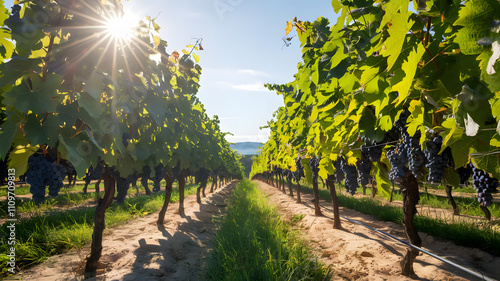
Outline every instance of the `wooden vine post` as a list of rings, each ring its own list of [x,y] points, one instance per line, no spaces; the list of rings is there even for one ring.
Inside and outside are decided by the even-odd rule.
[[[414,224],[414,217],[417,211],[416,206],[420,198],[417,180],[410,171],[406,168],[406,175],[401,180],[400,184],[403,197],[403,224],[405,233],[410,243],[419,247],[422,245],[422,241],[418,234]],[[402,271],[402,275],[407,276],[415,275],[413,268],[413,263],[418,255],[419,251],[411,247],[406,249],[406,253],[401,262]]]
[[[104,197],[100,199],[95,211],[94,228],[92,237],[91,250],[90,255],[86,261],[85,270],[85,275],[89,277],[95,276],[98,265],[98,262],[101,256],[102,252],[102,242],[103,232],[105,228],[105,212],[107,208],[111,205],[115,192],[115,179],[108,174],[107,167],[102,176],[104,183],[104,188],[105,190]]]

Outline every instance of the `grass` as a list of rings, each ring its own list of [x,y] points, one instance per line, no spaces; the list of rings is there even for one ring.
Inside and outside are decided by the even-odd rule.
[[[320,263],[312,255],[305,242],[299,238],[298,230],[290,230],[290,226],[282,221],[274,208],[270,207],[267,201],[253,183],[248,180],[244,180],[236,187],[233,198],[228,207],[226,215],[220,223],[220,227],[212,242],[213,247],[207,259],[204,274],[204,280],[258,280],[328,280],[330,276],[329,269]],[[303,217],[296,217],[291,221],[298,221]]]
[[[71,210],[50,212],[19,220],[16,224],[16,266],[22,268],[40,263],[53,255],[59,254],[69,249],[78,249],[91,241],[93,229],[95,207],[82,207]],[[148,196],[138,196],[127,198],[124,205],[112,204],[106,213],[106,228],[110,228],[124,224],[129,221],[158,211],[163,204],[166,192],[162,191]],[[7,240],[9,233],[5,223],[0,229],[0,273],[0,277],[5,277],[7,268],[6,262],[8,250]],[[185,195],[196,194],[197,185],[186,185]],[[170,202],[177,202],[179,198],[178,188],[174,188]]]
[[[496,256],[500,256],[500,233],[493,228],[489,222],[484,222],[470,223],[462,222],[458,223],[417,215],[414,220],[416,228],[421,232],[437,237],[452,241],[458,245],[477,248]],[[348,208],[358,211],[362,213],[372,215],[379,220],[388,221],[400,224],[402,223],[403,211],[401,207],[397,207],[389,206],[378,200],[372,201],[369,197],[357,198],[337,193],[339,205]],[[328,190],[320,189],[320,197],[326,201],[331,202],[330,194]],[[302,186],[301,190],[305,193],[313,194],[313,187],[306,186]]]

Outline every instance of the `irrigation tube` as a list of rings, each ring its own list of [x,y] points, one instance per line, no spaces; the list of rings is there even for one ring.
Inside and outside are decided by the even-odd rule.
[[[339,216],[353,223],[360,225],[369,229],[376,232],[389,237],[398,241],[406,245],[416,249],[437,259],[448,264],[453,266],[481,279],[489,281],[498,281],[495,279],[493,279],[482,274],[474,271],[447,260],[432,253],[428,251],[414,245],[398,238],[388,233],[381,231],[369,226],[355,220],[349,218],[342,215]]]

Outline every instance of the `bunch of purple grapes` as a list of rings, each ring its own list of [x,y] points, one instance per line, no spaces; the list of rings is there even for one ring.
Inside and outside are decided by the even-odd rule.
[[[444,171],[448,164],[448,156],[446,153],[438,154],[441,148],[442,142],[442,136],[436,136],[430,141],[426,141],[426,149],[423,151],[426,157],[427,163],[425,166],[428,168],[429,172],[427,180],[431,182],[437,183],[441,182],[443,175],[444,175]]]
[[[356,164],[358,172],[358,182],[361,186],[365,186],[370,182],[368,181],[372,178],[370,174],[372,166],[371,160],[364,154],[363,153],[361,159],[358,160]]]
[[[315,156],[312,156],[309,163],[312,173],[312,177],[313,183],[316,183],[316,185],[318,181],[319,165],[319,158]]]
[[[419,178],[423,176],[422,170],[425,165],[426,161],[426,157],[421,148],[420,143],[421,132],[417,131],[413,137],[410,137],[408,133],[403,133],[403,141],[404,149],[407,153],[408,167],[409,169],[416,178]]]
[[[49,197],[57,197],[60,190],[63,186],[63,180],[66,174],[66,170],[64,166],[51,159],[46,158],[43,154],[35,153],[28,158],[28,169],[26,173],[26,181],[30,186],[30,192],[32,193],[35,204],[41,203],[45,198],[45,187],[49,185]]]
[[[467,186],[468,186],[469,179],[472,174],[472,168],[473,166],[471,162],[463,167],[461,167],[456,170],[460,178],[460,184]]]
[[[295,162],[296,166],[296,170],[293,174],[294,179],[298,182],[304,175],[304,169],[302,164],[300,160],[300,158],[298,158]]]
[[[361,146],[361,150],[363,154],[364,154],[369,158],[371,162],[376,162],[380,161],[381,156],[383,152],[383,148],[384,146],[379,143],[363,138],[362,139],[362,140],[365,144]]]
[[[153,183],[153,187],[152,191],[155,192],[155,193],[160,191],[160,185],[161,181],[165,178],[165,169],[163,165],[161,163],[156,166],[155,167],[155,175],[153,179],[152,177]]]
[[[403,152],[394,147],[392,147],[387,150],[386,155],[391,165],[391,169],[389,173],[389,179],[393,182],[401,178],[405,177],[406,174],[405,169],[406,162],[405,161],[406,157],[403,157]]]
[[[485,207],[491,206],[493,198],[490,192],[495,192],[498,186],[498,180],[490,177],[488,173],[473,166],[472,169],[473,176],[472,177],[473,187],[477,190],[478,202]]]
[[[344,173],[342,170],[341,157],[338,157],[337,160],[333,161],[333,164],[335,169],[334,173],[335,177],[335,183],[340,184],[343,179],[344,181],[345,175],[344,177]]]
[[[340,160],[341,165],[341,169],[345,176],[345,186],[347,190],[351,195],[355,194],[358,187],[359,187],[357,179],[358,177],[358,172],[355,165],[349,165],[347,161],[344,157],[341,157]]]

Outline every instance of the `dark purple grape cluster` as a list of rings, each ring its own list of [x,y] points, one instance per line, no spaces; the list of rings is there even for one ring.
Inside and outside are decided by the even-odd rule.
[[[315,156],[312,156],[309,163],[311,169],[312,175],[313,184],[318,182],[319,164],[319,158]]]
[[[172,170],[172,173],[173,179],[177,179],[179,177],[181,170],[180,164],[176,165]]]
[[[121,176],[121,174],[113,167],[109,169],[108,168],[108,173],[115,179],[116,183],[117,195],[114,199],[117,203],[122,204],[124,204],[124,201],[127,195],[129,187],[132,182],[132,178],[131,176],[125,177]]]
[[[440,183],[444,174],[445,169],[448,164],[448,157],[446,153],[438,154],[441,148],[442,142],[442,136],[436,136],[430,141],[426,141],[426,148],[424,151],[427,163],[425,166],[428,168],[429,172],[427,180],[436,183]]]
[[[364,154],[363,153],[361,159],[358,160],[356,164],[358,172],[358,182],[361,186],[365,186],[370,182],[368,181],[372,178],[370,174],[372,166],[371,160]]]
[[[132,138],[130,133],[126,132],[128,133],[123,133],[122,136],[122,143],[126,148],[128,145],[128,140]]]
[[[357,179],[358,177],[358,172],[355,165],[349,165],[347,161],[344,157],[340,158],[341,169],[345,176],[345,186],[347,190],[351,195],[355,194],[358,187],[359,187]]]
[[[161,181],[165,178],[165,169],[163,165],[161,163],[156,166],[155,167],[155,175],[153,179],[152,177],[153,183],[153,187],[152,191],[155,192],[159,192],[160,190],[160,185]]]
[[[391,165],[391,169],[389,172],[389,179],[393,182],[399,179],[404,177],[406,173],[405,170],[405,166],[406,162],[405,161],[406,157],[403,157],[403,155],[402,151],[399,151],[396,147],[392,147],[387,150],[386,155]]]
[[[335,183],[340,184],[343,179],[344,181],[345,176],[343,171],[342,170],[341,157],[338,157],[337,160],[333,161],[333,164],[335,169],[334,173],[335,177]]]
[[[478,202],[482,205],[486,207],[491,206],[493,198],[491,192],[496,190],[498,186],[498,182],[495,178],[491,178],[488,173],[473,166],[472,169],[473,176],[472,177],[473,187],[477,190]]]
[[[143,166],[142,172],[139,176],[141,177],[141,183],[143,187],[147,190],[149,188],[148,185],[148,179],[150,178],[151,174],[151,170],[149,166],[147,165],[145,166]]]
[[[457,172],[460,178],[460,184],[467,186],[468,186],[469,179],[472,174],[472,163],[470,163],[462,167],[461,167],[457,169]]]
[[[296,170],[293,174],[294,179],[298,182],[304,175],[304,169],[302,164],[300,158],[297,158],[295,162],[296,166]]]
[[[407,129],[406,127],[407,119],[410,115],[410,113],[408,109],[406,108],[404,108],[399,117],[395,122],[394,125],[399,130],[401,134],[406,133]]]
[[[45,199],[45,187],[49,185],[49,197],[57,197],[60,190],[63,186],[63,180],[66,174],[66,170],[63,165],[46,158],[43,154],[35,153],[28,158],[28,169],[26,175],[26,181],[30,186],[30,191],[33,195],[33,199],[37,205]]]
[[[383,152],[383,146],[385,145],[381,145],[378,143],[371,143],[364,146],[362,146],[361,149],[363,153],[367,155],[371,162],[376,162],[380,161],[381,156]]]
[[[426,159],[425,155],[422,150],[419,141],[420,143],[421,132],[417,131],[413,137],[410,137],[408,133],[403,133],[403,142],[404,148],[407,154],[408,168],[416,178],[420,178],[423,174],[422,170],[426,163]]]
[[[285,172],[285,176],[288,182],[290,182],[291,181],[293,177],[293,173],[290,169],[286,169]]]
[[[199,169],[198,174],[199,182],[205,185],[206,185],[206,181],[207,182],[210,175],[210,170],[207,169],[203,167]]]
[[[103,162],[99,162],[94,169],[92,165],[88,168],[88,173],[87,171],[85,178],[84,176],[84,180],[87,185],[89,184],[91,180],[98,180],[102,178],[102,175],[104,171],[104,167],[102,163]]]

